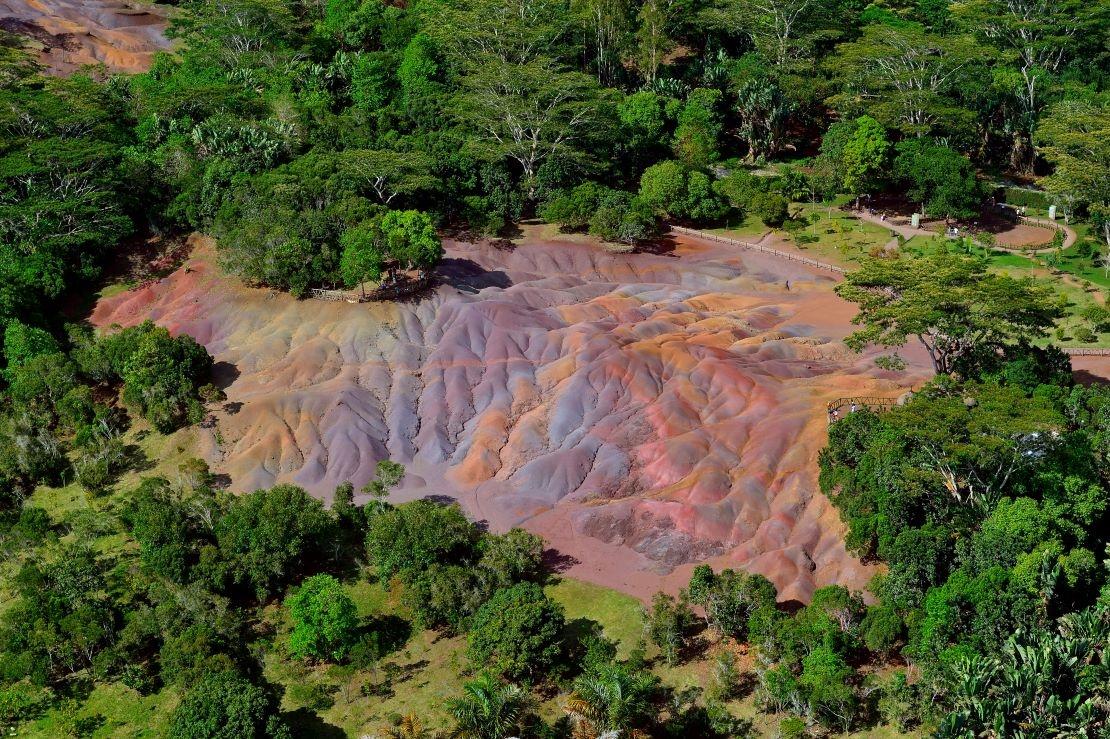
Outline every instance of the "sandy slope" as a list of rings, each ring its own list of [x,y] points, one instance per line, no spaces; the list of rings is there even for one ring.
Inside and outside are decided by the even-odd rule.
[[[169,47],[169,41],[164,34],[166,20],[163,9],[153,4],[120,0],[0,0],[0,28],[33,39],[41,63],[52,73],[67,74],[86,64],[103,64],[113,72],[139,72],[148,68],[155,52]]]
[[[614,255],[588,244],[532,242],[507,252],[485,245],[449,242],[440,285],[430,296],[400,304],[323,303],[245,287],[215,273],[209,247],[200,247],[188,267],[151,286],[105,300],[95,309],[94,322],[130,324],[149,317],[208,345],[231,382],[204,451],[240,491],[292,480],[325,499],[340,481],[366,482],[376,461],[388,456],[405,463],[410,471],[400,498],[442,494],[459,499],[473,516],[499,530],[518,523],[549,538],[579,576],[645,596],[663,586],[674,590],[698,560],[742,567],[768,575],[786,598],[807,599],[815,587],[835,581],[862,588],[872,572],[845,552],[838,514],[816,488],[816,455],[825,442],[825,400],[852,394],[896,395],[923,375],[919,367],[907,375],[886,374],[838,343],[850,328],[851,307],[834,296],[829,275],[713,244],[684,239],[670,255]]]

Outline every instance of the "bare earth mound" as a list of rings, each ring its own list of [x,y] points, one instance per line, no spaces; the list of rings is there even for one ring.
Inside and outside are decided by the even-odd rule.
[[[400,304],[350,304],[295,300],[287,295],[243,287],[211,267],[211,247],[203,244],[186,267],[157,283],[100,302],[93,317],[97,325],[130,324],[149,318],[204,342],[226,371],[228,403],[215,413],[216,426],[203,432],[210,461],[242,491],[290,480],[326,499],[341,481],[364,485],[377,461],[390,456],[410,470],[399,498],[448,495],[496,530],[519,524],[544,536],[565,556],[572,574],[644,596],[662,587],[674,590],[699,560],[766,574],[779,588],[782,599],[807,600],[815,587],[835,582],[862,589],[872,572],[845,552],[838,515],[816,485],[816,455],[826,439],[825,401],[848,395],[897,395],[924,375],[920,368],[905,376],[886,373],[842,346],[853,309],[832,293],[833,278],[797,265],[696,240],[680,240],[671,254],[611,254],[591,244],[528,241],[509,252],[483,244],[448,242],[440,286],[423,298]]]
[[[32,39],[40,61],[48,71],[58,74],[68,74],[86,64],[103,64],[113,72],[140,72],[147,69],[155,52],[169,47],[170,43],[164,34],[166,20],[162,8],[148,3],[132,3],[125,0],[0,0],[0,28]]]

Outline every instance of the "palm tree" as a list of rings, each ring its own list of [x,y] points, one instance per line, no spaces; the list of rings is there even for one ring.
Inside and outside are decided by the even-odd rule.
[[[648,736],[635,727],[646,723],[651,714],[651,701],[656,689],[656,678],[647,673],[633,671],[623,665],[611,663],[577,679],[573,691],[566,702],[566,709],[574,725],[574,739],[600,739],[608,734],[634,738]]]
[[[382,739],[436,739],[436,733],[426,728],[422,723],[412,712],[402,717],[397,725],[385,727],[381,730]]]
[[[530,696],[516,685],[505,684],[488,674],[482,674],[476,680],[465,683],[463,695],[448,701],[446,707],[457,723],[453,735],[462,739],[507,739],[515,734],[532,704]]]

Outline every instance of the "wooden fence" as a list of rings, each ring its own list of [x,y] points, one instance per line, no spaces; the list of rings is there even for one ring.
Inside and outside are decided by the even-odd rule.
[[[423,290],[432,284],[435,278],[435,274],[426,274],[414,280],[404,280],[363,293],[357,290],[333,290],[317,288],[311,289],[310,296],[315,299],[355,303],[390,300],[408,296]]]
[[[318,288],[312,288],[309,296],[315,299],[333,301],[343,301],[355,303],[362,301],[362,295],[356,291],[322,289]]]
[[[1106,348],[1084,348],[1066,347],[1061,350],[1069,356],[1110,356],[1110,349]]]
[[[865,408],[875,412],[885,411],[899,404],[899,398],[868,396],[855,396],[838,398],[827,403],[827,418],[830,423],[841,419],[848,413]]]
[[[843,275],[847,270],[838,266],[821,262],[815,259],[796,254],[775,249],[755,243],[743,241],[707,232],[671,225],[670,230],[676,232],[744,248],[783,259],[834,272]]]

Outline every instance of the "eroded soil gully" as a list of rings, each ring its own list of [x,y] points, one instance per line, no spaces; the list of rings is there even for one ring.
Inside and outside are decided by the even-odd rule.
[[[398,500],[441,494],[460,500],[471,515],[498,530],[518,524],[545,536],[563,556],[571,574],[645,597],[661,587],[676,590],[699,560],[766,574],[786,599],[808,600],[814,588],[834,582],[861,589],[873,573],[844,550],[842,523],[816,484],[816,458],[827,437],[823,403],[845,395],[897,395],[927,374],[918,356],[905,374],[875,369],[872,357],[851,354],[839,341],[849,332],[853,308],[832,294],[833,278],[807,268],[683,236],[664,254],[610,254],[595,245],[527,239],[510,252],[485,244],[448,242],[439,287],[425,297],[397,304],[324,303],[246,287],[217,273],[210,245],[201,243],[189,264],[162,281],[100,302],[93,317],[97,325],[130,324],[149,318],[203,342],[220,362],[229,400],[215,412],[216,427],[202,431],[202,453],[242,491],[290,480],[326,499],[340,481],[367,482],[377,461],[389,456],[410,470]]]

